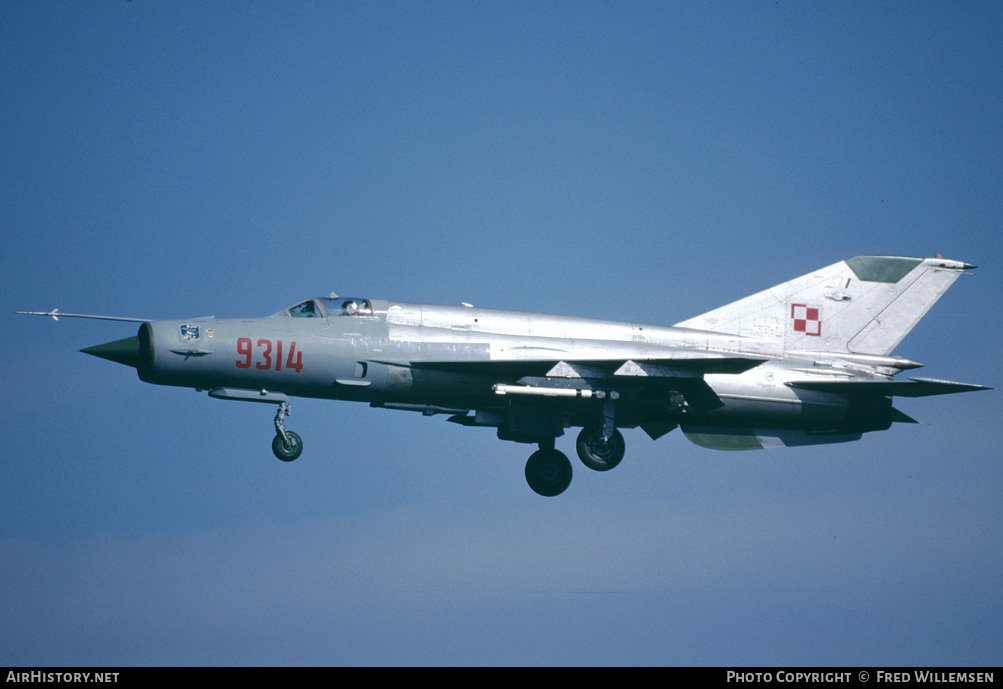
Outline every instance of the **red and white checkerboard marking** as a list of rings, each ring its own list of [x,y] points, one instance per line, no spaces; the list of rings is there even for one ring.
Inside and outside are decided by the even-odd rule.
[[[791,316],[793,323],[793,331],[803,333],[808,336],[814,336],[819,337],[821,334],[821,328],[820,309],[817,307],[812,307],[802,304],[791,304]]]

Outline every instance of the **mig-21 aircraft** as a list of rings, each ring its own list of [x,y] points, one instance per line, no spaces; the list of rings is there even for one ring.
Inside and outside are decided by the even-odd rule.
[[[569,428],[579,428],[576,453],[588,468],[602,472],[616,467],[625,455],[625,441],[619,429],[640,428],[654,440],[679,427],[692,443],[722,451],[838,443],[914,420],[891,405],[894,396],[917,397],[987,389],[982,386],[922,378],[895,380],[894,375],[922,364],[890,353],[956,279],[975,265],[938,258],[858,256],[810,273],[670,327],[459,306],[440,306],[331,295],[306,300],[265,318],[154,320],[46,312],[19,312],[37,315],[140,322],[138,335],[80,350],[86,353],[136,368],[142,382],[206,390],[213,398],[276,404],[274,454],[283,461],[296,460],[304,449],[300,436],[284,426],[291,396],[367,402],[374,407],[446,416],[457,425],[495,428],[499,439],[539,445],[524,467],[529,487],[543,496],[557,496],[571,484],[572,465],[554,443]]]

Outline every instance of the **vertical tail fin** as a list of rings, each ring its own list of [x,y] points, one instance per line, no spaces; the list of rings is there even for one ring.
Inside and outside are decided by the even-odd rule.
[[[682,327],[732,334],[776,339],[785,351],[821,351],[888,355],[963,272],[977,266],[939,258],[914,258],[883,256],[859,256],[845,260],[677,324]]]

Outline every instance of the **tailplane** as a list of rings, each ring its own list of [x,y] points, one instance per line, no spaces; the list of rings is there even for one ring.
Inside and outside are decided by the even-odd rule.
[[[829,266],[680,323],[679,327],[777,340],[784,351],[831,352],[888,355],[966,269],[975,269],[975,265],[939,258],[913,258],[886,256],[858,256]]]

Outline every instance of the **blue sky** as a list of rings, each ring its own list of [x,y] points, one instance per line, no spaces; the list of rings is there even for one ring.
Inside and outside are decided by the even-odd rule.
[[[306,440],[303,458],[287,466],[270,455],[272,408],[219,402],[189,390],[144,385],[130,369],[80,354],[77,349],[134,334],[132,324],[16,318],[13,311],[47,309],[153,318],[260,316],[327,292],[672,324],[835,261],[857,254],[942,255],[982,266],[960,280],[895,352],[928,364],[919,374],[1000,387],[1003,148],[1003,16],[993,3],[307,3],[135,2],[9,2],[0,6],[0,265],[7,444],[0,479],[0,663],[7,665],[198,664],[999,664],[1003,637],[1000,401],[996,392],[902,401],[896,405],[920,421],[850,444],[754,453],[718,453],[691,445],[677,432],[656,441],[629,430],[627,459],[606,475],[580,469],[560,499],[540,499],[524,485],[523,466],[530,446],[501,442],[489,431],[348,403],[296,400],[288,424]],[[557,445],[573,456],[573,433]]]

